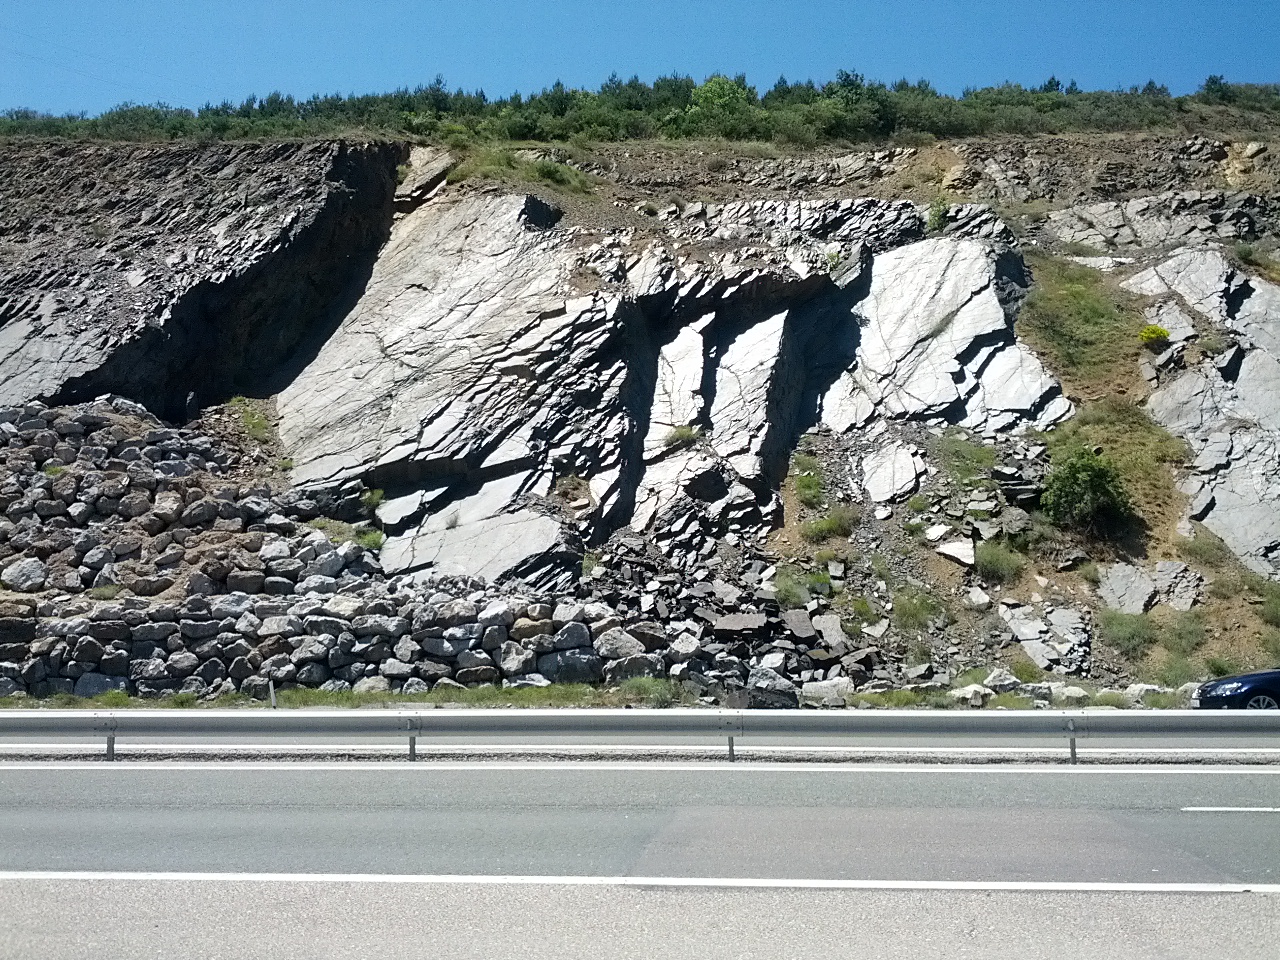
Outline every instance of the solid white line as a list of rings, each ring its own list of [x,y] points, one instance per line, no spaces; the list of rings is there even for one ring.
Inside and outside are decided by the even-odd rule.
[[[680,877],[437,875],[261,873],[30,871],[0,871],[0,881],[107,881],[299,883],[354,883],[400,885],[579,886],[694,888],[878,890],[1061,892],[1255,893],[1280,896],[1280,884],[1023,881],[868,880]]]
[[[1003,764],[969,764],[960,766],[939,764],[880,764],[836,765],[828,763],[788,763],[708,761],[703,762],[583,760],[493,761],[480,759],[412,762],[368,760],[328,761],[246,760],[108,762],[97,760],[0,761],[0,771],[42,771],[93,770],[105,773],[144,773],[154,771],[196,771],[212,773],[251,771],[310,771],[406,774],[426,774],[442,771],[493,772],[534,771],[579,772],[621,771],[635,772],[820,773],[834,775],[855,775],[884,773],[954,775],[1030,774],[1069,776],[1127,775],[1240,776],[1280,776],[1280,768],[1200,765],[1188,767],[1148,765],[1058,766]]]
[[[1224,813],[1280,813],[1280,807],[1182,807],[1181,812]]]

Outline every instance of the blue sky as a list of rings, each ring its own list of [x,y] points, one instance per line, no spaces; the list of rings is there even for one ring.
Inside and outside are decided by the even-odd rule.
[[[744,72],[762,92],[778,77],[828,79],[841,67],[878,79],[927,78],[946,93],[1007,80],[1036,85],[1052,74],[1090,88],[1116,88],[1155,79],[1179,94],[1192,91],[1212,72],[1236,81],[1280,82],[1280,0],[1237,3],[1220,0],[967,0],[406,0],[0,0],[0,109],[26,107],[53,112],[97,112],[126,100],[190,106],[279,90],[302,97],[318,92],[367,93],[426,83],[441,73],[451,87],[483,88],[491,95],[533,91],[559,78],[571,85],[598,86],[611,72],[648,79],[677,70],[701,79],[714,72]]]

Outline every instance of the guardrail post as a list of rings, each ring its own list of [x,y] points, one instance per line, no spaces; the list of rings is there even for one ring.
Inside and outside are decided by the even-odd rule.
[[[111,717],[108,722],[107,730],[106,751],[105,761],[112,762],[115,760],[115,733],[117,724],[115,718]]]
[[[728,753],[730,762],[736,762],[735,745],[735,739],[733,735],[728,735]]]
[[[421,721],[416,718],[411,718],[406,720],[406,728],[409,733],[409,747],[408,758],[409,762],[416,762],[417,758],[417,735],[420,731]]]
[[[277,704],[276,693],[273,680],[269,680],[269,695],[271,708],[276,710]]]
[[[1075,735],[1075,721],[1070,719],[1067,722],[1067,729],[1069,733],[1069,741],[1070,763],[1074,765],[1078,763],[1077,754],[1077,739]]]

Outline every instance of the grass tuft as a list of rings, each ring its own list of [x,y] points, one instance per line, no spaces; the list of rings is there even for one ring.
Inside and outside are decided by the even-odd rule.
[[[1130,660],[1139,660],[1158,639],[1158,631],[1154,622],[1145,615],[1126,614],[1111,610],[1102,610],[1099,615],[1100,636],[1104,641]]]
[[[894,593],[892,618],[896,626],[905,630],[921,630],[942,611],[938,602],[928,594],[913,587]]]
[[[810,542],[819,543],[837,537],[848,537],[861,519],[861,513],[855,506],[844,504],[837,504],[822,518],[802,524],[800,530],[802,537]]]
[[[1022,574],[1026,559],[1016,552],[994,541],[983,541],[976,546],[974,569],[983,579],[993,583],[1007,584],[1015,582]]]
[[[701,436],[701,431],[696,427],[689,425],[679,425],[672,428],[663,439],[663,445],[666,450],[671,451],[680,450],[688,447],[695,443]]]
[[[272,439],[273,433],[270,422],[254,402],[242,396],[235,396],[229,402],[229,406],[238,416],[242,427],[247,435],[253,440],[260,443],[266,443]]]

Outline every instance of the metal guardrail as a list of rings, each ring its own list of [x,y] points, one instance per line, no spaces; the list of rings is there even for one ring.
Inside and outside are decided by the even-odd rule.
[[[416,758],[418,738],[503,736],[516,735],[558,739],[651,736],[727,740],[730,759],[734,759],[735,741],[746,738],[835,738],[865,742],[867,738],[903,736],[942,741],[957,737],[1065,739],[1074,763],[1078,738],[1162,738],[1171,742],[1215,738],[1265,739],[1280,747],[1280,711],[1132,711],[1092,710],[994,711],[854,710],[551,709],[466,709],[308,710],[132,710],[99,712],[78,710],[0,710],[0,739],[61,737],[104,738],[109,759],[114,759],[116,738],[284,738],[313,736],[407,738],[411,760]]]

